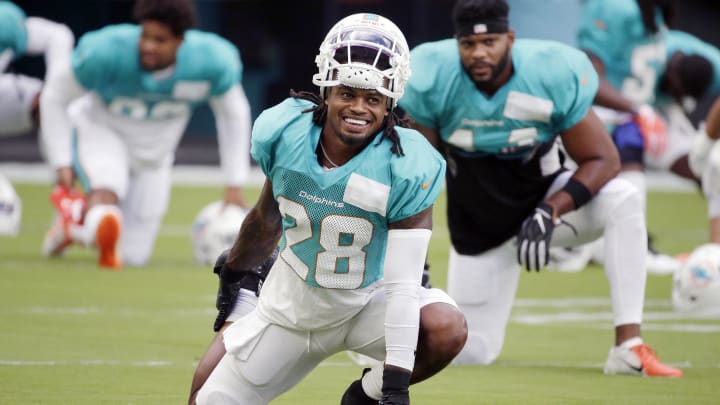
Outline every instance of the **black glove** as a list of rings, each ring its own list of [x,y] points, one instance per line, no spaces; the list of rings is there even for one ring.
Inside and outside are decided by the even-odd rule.
[[[214,322],[213,331],[218,332],[232,311],[235,303],[239,294],[240,286],[242,280],[246,274],[238,272],[234,272],[230,271],[225,268],[226,261],[230,250],[224,250],[217,259],[213,268],[213,272],[219,276],[219,285],[216,300],[216,307],[218,310],[218,314]]]
[[[216,301],[216,307],[218,310],[218,314],[214,322],[213,331],[218,332],[232,312],[238,297],[240,289],[246,289],[255,292],[256,296],[259,296],[262,285],[270,269],[276,260],[279,250],[277,247],[270,256],[262,263],[248,272],[238,272],[227,269],[226,262],[229,253],[229,249],[225,251],[218,257],[212,271],[219,276],[219,284]]]
[[[430,278],[429,264],[426,262],[424,265],[422,277],[421,282],[421,286],[427,289],[433,288],[431,283]]]
[[[548,264],[550,243],[555,225],[552,220],[552,207],[542,201],[535,209],[534,213],[525,219],[517,236],[517,257],[518,263],[529,271],[533,269],[539,271]]]
[[[383,371],[383,376],[382,397],[378,405],[410,405],[409,390],[411,371],[395,367],[388,367],[386,366]]]

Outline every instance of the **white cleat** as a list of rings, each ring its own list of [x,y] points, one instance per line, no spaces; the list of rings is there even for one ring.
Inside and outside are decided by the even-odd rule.
[[[44,237],[42,249],[42,254],[47,257],[56,256],[61,256],[64,252],[72,243],[69,231],[69,224],[59,215],[57,215],[50,228],[46,233]]]

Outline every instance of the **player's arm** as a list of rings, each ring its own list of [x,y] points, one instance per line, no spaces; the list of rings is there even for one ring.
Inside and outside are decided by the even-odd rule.
[[[414,364],[419,330],[420,315],[419,290],[425,260],[431,235],[432,221],[432,206],[415,215],[390,224],[384,267],[384,279],[387,301],[385,318],[386,344],[386,356],[383,377],[383,402],[394,403],[393,398],[401,403],[409,397],[408,389]]]
[[[28,17],[25,21],[25,26],[28,34],[27,43],[27,53],[31,55],[43,55],[46,68],[45,78],[47,78],[54,74],[56,69],[69,63],[71,57],[74,44],[74,36],[72,32],[66,25],[38,17]]]
[[[45,157],[51,167],[57,171],[59,185],[69,188],[73,186],[72,165],[72,127],[68,113],[68,108],[71,102],[86,92],[76,78],[68,61],[62,64],[46,81],[40,97],[40,121],[41,125],[40,138]]]
[[[226,181],[226,187],[224,201],[245,207],[247,203],[240,187],[247,179],[250,170],[249,143],[251,127],[251,115],[249,102],[241,85],[236,84],[223,94],[211,99],[209,104],[214,113],[218,135],[218,142],[221,168]]]
[[[588,56],[599,77],[599,86],[597,94],[594,100],[595,104],[611,109],[623,112],[634,113],[636,109],[635,105],[618,91],[612,85],[605,77],[605,66],[601,59],[590,51],[585,50],[585,52]]]
[[[224,273],[229,276],[243,276],[243,272],[247,272],[263,263],[273,252],[280,238],[282,230],[282,218],[272,191],[272,183],[267,178],[258,200],[244,220],[236,240],[231,248],[225,265],[220,273],[222,278]]]
[[[620,167],[620,159],[616,148],[606,130],[604,125],[593,111],[589,109],[585,117],[560,135],[564,146],[570,157],[577,163],[578,167],[569,181],[567,186],[550,196],[546,201],[553,209],[554,218],[580,207],[596,194],[598,190],[619,173]]]
[[[411,118],[412,117],[407,116],[410,124],[410,127],[416,130],[426,137],[429,142],[438,150],[441,151],[441,139],[439,131],[433,128],[428,127],[421,124]]]

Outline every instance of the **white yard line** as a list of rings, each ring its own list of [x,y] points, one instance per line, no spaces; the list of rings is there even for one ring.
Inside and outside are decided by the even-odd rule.
[[[184,165],[176,165],[173,170],[173,183],[179,185],[196,185],[219,186],[224,185],[224,178],[218,166]],[[53,173],[47,165],[39,163],[0,162],[0,174],[4,175],[12,182],[19,182],[49,184],[53,178]],[[690,182],[665,172],[646,171],[648,190],[687,192],[697,192],[696,186]],[[264,182],[264,175],[257,166],[253,166],[247,184],[259,186]]]

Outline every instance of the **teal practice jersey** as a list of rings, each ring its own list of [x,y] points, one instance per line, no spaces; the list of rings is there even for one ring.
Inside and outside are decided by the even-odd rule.
[[[432,205],[442,188],[445,168],[444,160],[422,135],[411,129],[396,127],[405,156],[399,157],[391,152],[391,140],[382,138],[382,132],[361,152],[343,165],[328,171],[319,164],[316,151],[322,129],[312,123],[312,113],[301,113],[314,105],[308,101],[291,98],[261,113],[253,127],[251,153],[273,185],[273,191],[283,218],[283,233],[280,256],[306,283],[314,287],[337,289],[357,289],[366,287],[383,278],[383,265],[389,224],[417,214]]]
[[[398,104],[415,120],[426,127],[438,129],[443,141],[465,156],[493,155],[510,159],[525,159],[541,145],[552,142],[558,133],[575,125],[587,114],[598,88],[597,74],[585,54],[576,49],[554,41],[520,39],[515,41],[512,51],[513,76],[491,96],[479,91],[461,64],[456,38],[422,44],[412,50],[411,57],[412,75]]]
[[[590,52],[599,58],[604,66],[606,78],[613,87],[635,103],[653,103],[657,83],[666,63],[664,38],[666,31],[659,9],[656,15],[656,22],[660,28],[657,34],[648,33],[643,23],[639,6],[635,0],[588,0],[584,6],[578,32],[578,46],[582,49]]]
[[[8,50],[13,51],[13,57],[17,58],[25,53],[27,44],[27,32],[25,26],[26,15],[21,9],[11,2],[7,1],[0,1],[0,54]]]
[[[710,95],[715,96],[720,94],[720,49],[686,32],[674,30],[670,30],[667,34],[666,41],[667,56],[668,58],[674,53],[679,51],[687,55],[698,55],[704,57],[712,64],[714,76],[706,95]]]
[[[72,59],[73,70],[77,79],[86,89],[95,91],[114,114],[136,119],[165,119],[188,113],[188,109],[224,93],[241,80],[242,66],[237,48],[228,41],[214,34],[195,30],[186,31],[184,40],[177,52],[174,70],[166,76],[143,70],[141,66],[138,46],[141,32],[141,26],[127,24],[109,26],[86,34],[79,40]]]

